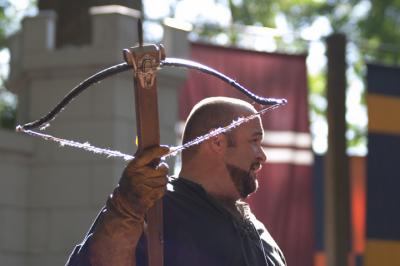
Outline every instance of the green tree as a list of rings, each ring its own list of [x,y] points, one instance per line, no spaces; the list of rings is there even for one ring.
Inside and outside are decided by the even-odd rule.
[[[376,0],[370,0],[371,8],[366,17],[358,22],[361,37],[367,41],[363,52],[367,57],[369,59],[391,64],[400,64],[400,31],[398,30],[400,25],[400,0],[386,0],[382,1]]]
[[[17,29],[23,14],[27,10],[20,10],[16,5],[15,7],[15,2],[4,0],[0,2],[0,53],[4,54],[7,49],[7,38]],[[6,128],[10,129],[14,128],[16,121],[16,100],[14,96],[5,88],[4,83],[7,73],[7,62],[3,62],[0,66],[0,128]]]

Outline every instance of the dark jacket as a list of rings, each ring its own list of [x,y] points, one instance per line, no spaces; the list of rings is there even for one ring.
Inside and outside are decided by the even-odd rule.
[[[165,266],[266,266],[279,266],[286,265],[283,254],[262,223],[257,220],[249,209],[245,215],[246,219],[240,219],[234,216],[212,197],[199,185],[182,178],[177,178],[168,185],[168,190],[163,199],[164,213],[164,256]],[[76,247],[70,258],[68,265],[89,265],[87,258],[87,251],[90,244],[90,231],[85,241]],[[141,237],[136,250],[137,266],[147,266],[147,247],[145,237]]]

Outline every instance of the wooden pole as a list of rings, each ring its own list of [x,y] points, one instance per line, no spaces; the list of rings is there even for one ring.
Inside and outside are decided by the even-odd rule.
[[[132,66],[134,79],[135,99],[136,123],[137,129],[138,145],[137,154],[147,148],[160,144],[160,138],[157,91],[156,72],[160,65],[161,60],[165,60],[165,51],[162,45],[155,45],[153,44],[143,45],[143,32],[141,19],[138,22],[138,33],[139,45],[128,49],[124,49],[123,53],[125,61]],[[163,209],[162,198],[155,203],[153,207],[148,210],[146,218],[147,226],[146,232],[148,248],[148,266],[160,266],[164,265],[163,227]],[[159,161],[153,163],[159,163]]]
[[[327,38],[327,56],[328,60],[327,77],[327,94],[328,106],[327,111],[328,129],[328,149],[325,160],[325,219],[324,223],[325,227],[325,246],[327,262],[327,266],[343,266],[348,265],[348,255],[350,248],[350,208],[349,199],[350,188],[348,158],[346,154],[346,122],[345,118],[346,80],[346,64],[345,60],[346,44],[346,37],[342,34],[333,34]]]

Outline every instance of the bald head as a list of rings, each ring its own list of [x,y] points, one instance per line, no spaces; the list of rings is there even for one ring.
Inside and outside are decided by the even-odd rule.
[[[255,109],[250,103],[238,99],[225,97],[211,97],[203,100],[196,104],[189,115],[185,125],[183,136],[183,144],[209,132],[210,130],[229,125],[233,120],[241,116],[257,112]],[[194,155],[198,151],[198,146],[194,146],[188,149],[187,149],[182,152],[182,160],[183,164],[187,158]]]

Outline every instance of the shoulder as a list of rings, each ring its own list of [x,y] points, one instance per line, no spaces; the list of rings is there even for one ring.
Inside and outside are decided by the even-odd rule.
[[[203,188],[199,185],[183,178],[177,178],[171,177],[173,178],[169,178],[169,182],[167,186],[167,190],[164,199],[168,203],[170,203],[175,205],[190,206],[207,205],[207,198],[206,193]]]

